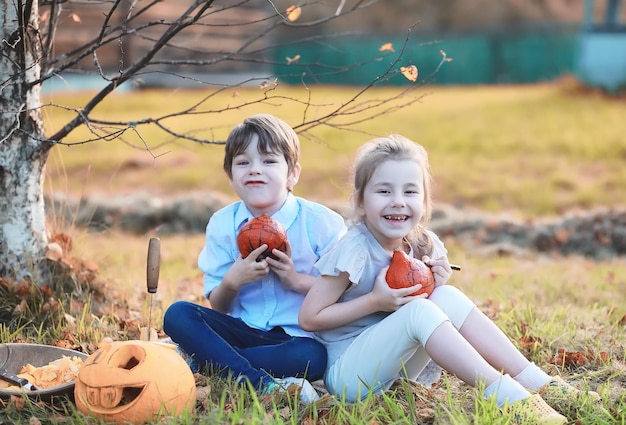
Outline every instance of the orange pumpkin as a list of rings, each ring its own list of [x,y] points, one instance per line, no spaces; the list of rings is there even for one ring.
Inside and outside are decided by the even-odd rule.
[[[145,341],[115,341],[99,349],[88,357],[79,371],[75,384],[74,393],[77,409],[85,414],[92,415],[102,420],[118,424],[135,423],[143,423],[153,421],[164,415],[175,415],[194,408],[196,398],[196,389],[194,376],[187,364],[175,350],[175,346]]]
[[[425,293],[429,296],[435,288],[435,282],[433,274],[430,268],[425,263],[418,259],[411,257],[401,250],[396,250],[393,254],[390,266],[386,274],[386,280],[388,285],[392,288],[396,289],[409,287],[420,283],[422,286],[419,290],[411,294],[411,296],[419,295]]]
[[[283,252],[286,252],[286,242],[287,238],[285,230],[280,223],[265,213],[248,221],[240,230],[237,237],[237,242],[238,248],[243,258],[245,258],[254,250],[264,244],[268,245],[267,250],[258,257],[258,261],[268,256],[277,260],[277,256],[271,255],[272,249],[277,249]]]

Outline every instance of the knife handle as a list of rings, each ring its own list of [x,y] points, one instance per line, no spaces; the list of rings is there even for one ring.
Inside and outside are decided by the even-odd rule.
[[[18,376],[12,373],[11,373],[5,369],[1,369],[0,372],[0,379],[1,379],[12,384],[20,387],[24,387],[25,386],[29,383],[27,379]]]
[[[160,270],[160,264],[161,260],[160,255],[160,239],[158,238],[154,237],[149,240],[148,254],[147,257],[147,291],[152,294],[157,292]]]

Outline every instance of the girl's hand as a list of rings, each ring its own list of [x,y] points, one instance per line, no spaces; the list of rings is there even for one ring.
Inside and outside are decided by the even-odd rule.
[[[435,287],[443,285],[451,278],[452,272],[448,258],[445,256],[440,257],[436,259],[432,259],[428,256],[423,256],[422,261],[431,268],[431,270],[435,279]]]
[[[230,289],[238,291],[247,284],[263,278],[269,273],[270,267],[266,259],[257,260],[260,255],[267,249],[267,245],[265,243],[251,252],[245,259],[240,256],[236,260],[225,275],[222,281],[223,283],[227,282]]]
[[[397,289],[390,288],[385,279],[386,273],[389,267],[384,267],[379,273],[375,281],[374,286],[370,294],[377,306],[379,311],[392,312],[397,310],[404,305],[417,298],[426,298],[428,294],[421,294],[417,296],[409,296],[413,293],[421,288],[421,283],[410,287]]]

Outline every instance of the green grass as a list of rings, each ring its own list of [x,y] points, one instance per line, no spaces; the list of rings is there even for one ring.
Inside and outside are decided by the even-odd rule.
[[[436,183],[435,200],[493,211],[513,211],[527,217],[551,215],[577,207],[616,206],[623,202],[623,189],[626,185],[623,164],[626,157],[622,121],[626,111],[624,102],[576,92],[565,84],[512,87],[427,87],[422,102],[366,124],[361,133],[319,128],[312,138],[302,137],[304,174],[295,192],[321,201],[347,199],[347,171],[354,148],[375,134],[401,133],[424,144],[429,150]],[[563,407],[571,424],[626,424],[626,264],[622,258],[597,262],[575,257],[488,257],[446,240],[452,261],[464,267],[450,281],[472,297],[528,357],[548,372],[599,387],[605,398],[601,404]],[[99,278],[106,282],[107,301],[97,302],[103,316],[91,316],[89,305],[75,305],[74,324],[33,331],[0,329],[2,342],[24,338],[33,342],[54,343],[68,328],[79,337],[79,343],[93,344],[105,337],[117,339],[134,338],[139,326],[147,326],[150,312],[153,326],[160,326],[164,310],[178,298],[202,302],[202,279],[195,263],[205,235],[160,235],[162,260],[159,289],[151,298],[146,293],[145,266],[148,235],[128,235],[114,230],[95,234],[65,223],[55,223],[54,230],[67,232],[75,242],[71,255],[95,261],[99,268]],[[212,375],[198,382],[207,396],[197,402],[196,412],[161,420],[159,424],[507,424],[492,400],[483,400],[479,391],[446,374],[433,389],[401,382],[383,396],[370,396],[362,403],[333,402],[326,398],[312,406],[304,406],[288,394],[260,397]],[[139,129],[156,154],[167,153],[154,161],[148,151],[134,149],[118,140],[79,146],[56,146],[49,161],[47,187],[64,193],[108,196],[145,190],[161,195],[181,194],[191,190],[231,191],[221,169],[221,146],[200,146],[185,142],[171,142],[154,128]],[[197,92],[154,91],[119,95],[97,110],[101,117],[138,118],[191,103]],[[76,412],[72,403],[51,406],[42,404],[10,405],[0,412],[0,424],[61,423],[84,425],[98,423]],[[183,119],[181,126],[209,138],[209,127],[216,127],[215,137],[223,140],[231,125],[254,111],[244,109],[218,118]],[[315,104],[333,103],[351,91],[347,88],[316,89]],[[300,121],[302,110],[282,104],[265,108],[294,124]],[[579,365],[562,362],[558,352],[585,354],[587,361]],[[55,95],[55,102],[82,102],[81,95]],[[284,96],[302,97],[300,88],[279,87]],[[59,111],[47,115],[49,129],[61,124]],[[228,94],[210,103],[215,108],[236,98]],[[373,99],[391,93],[385,89],[370,95]],[[253,90],[239,90],[239,97],[253,96]],[[126,142],[141,144],[129,133]]]

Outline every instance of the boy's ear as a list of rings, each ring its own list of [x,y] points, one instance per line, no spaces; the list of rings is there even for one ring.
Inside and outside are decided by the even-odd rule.
[[[297,183],[299,180],[300,173],[301,171],[301,167],[300,163],[296,163],[293,168],[288,174],[287,179],[287,187],[289,190],[293,190],[293,188]]]

